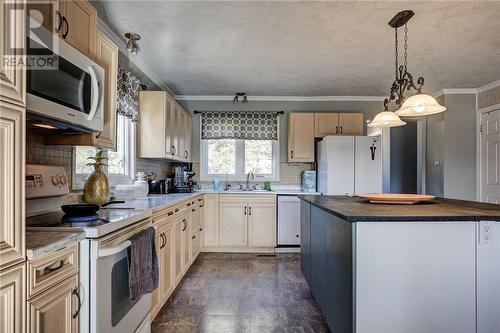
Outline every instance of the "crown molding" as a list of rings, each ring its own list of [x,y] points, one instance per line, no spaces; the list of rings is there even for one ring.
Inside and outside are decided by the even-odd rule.
[[[170,95],[174,96],[174,95],[167,85],[164,84],[160,79],[138,55],[130,55],[126,49],[126,44],[125,39],[121,37],[113,30],[108,26],[106,22],[99,17],[97,17],[98,29],[102,32],[116,44],[121,52],[139,69],[152,81],[159,87],[163,90],[167,91]]]
[[[374,101],[381,102],[386,98],[383,96],[247,96],[249,101],[249,102],[254,101],[262,102],[266,101],[277,101],[286,102],[297,101],[301,102],[324,101]],[[235,97],[232,95],[176,95],[175,100],[192,101],[232,101]]]
[[[477,93],[481,93],[488,90],[495,88],[500,86],[500,80],[496,80],[498,81],[495,81],[485,85],[478,88],[477,89]]]
[[[435,98],[444,95],[451,95],[456,94],[454,95],[460,94],[458,95],[469,94],[476,94],[478,89],[474,88],[456,88],[454,89],[442,89],[438,91],[433,93],[431,96]]]

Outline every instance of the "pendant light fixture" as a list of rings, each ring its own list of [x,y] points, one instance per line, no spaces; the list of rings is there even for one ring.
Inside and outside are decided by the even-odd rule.
[[[399,116],[408,117],[416,117],[425,116],[442,112],[447,109],[443,106],[439,105],[433,97],[422,93],[422,89],[424,82],[424,77],[419,77],[415,83],[412,75],[408,70],[408,21],[414,16],[414,12],[410,10],[406,10],[398,13],[390,20],[388,24],[395,29],[395,78],[390,90],[390,96],[384,100],[385,111],[378,114],[368,126],[371,127],[395,127],[407,124],[400,119]],[[399,61],[398,28],[404,26],[404,61],[402,65],[399,65]],[[388,110],[388,104],[393,101],[399,109],[395,113]],[[404,91],[416,90],[416,94],[408,98],[405,98]]]

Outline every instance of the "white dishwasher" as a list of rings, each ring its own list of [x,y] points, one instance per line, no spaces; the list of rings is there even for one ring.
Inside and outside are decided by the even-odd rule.
[[[300,200],[296,195],[278,195],[278,237],[277,242],[278,246],[300,246]]]

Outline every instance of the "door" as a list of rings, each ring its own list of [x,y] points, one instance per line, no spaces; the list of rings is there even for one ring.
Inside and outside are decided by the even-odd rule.
[[[161,281],[163,277],[163,272],[162,274],[163,269],[162,248],[164,240],[163,232],[157,231],[155,237],[155,249],[157,254],[158,264],[158,269],[160,276],[159,286],[152,293],[152,297],[151,312],[153,315],[156,314],[161,307],[162,306]]]
[[[67,332],[78,333],[79,327],[79,313],[80,309],[78,293],[78,276],[76,274],[37,296],[31,298],[28,302],[27,310],[28,322],[28,333],[65,333]]]
[[[246,203],[234,203],[222,202],[219,206],[220,246],[247,246],[247,218],[248,208]]]
[[[118,54],[118,47],[108,38],[103,33],[99,32],[97,34],[97,53],[96,55],[98,64],[105,69],[104,107],[104,128],[102,132],[96,134],[96,147],[116,150],[117,131],[117,114],[116,110],[117,84]]]
[[[204,208],[203,231],[203,247],[212,246],[219,246],[219,221],[218,210],[219,212],[218,195],[216,194],[206,194],[204,197]]]
[[[173,233],[173,227],[170,226],[163,231],[163,236],[164,240],[162,244],[161,251],[161,265],[160,276],[161,298],[162,305],[170,295],[173,290],[174,286],[173,278],[173,254],[174,250]]]
[[[300,245],[300,200],[295,196],[278,196],[278,245]]]
[[[315,138],[322,138],[329,135],[336,135],[340,134],[339,123],[339,113],[315,113],[314,117],[315,125]]]
[[[2,31],[0,34],[0,52],[3,62],[8,59],[16,64],[25,63],[25,52],[23,52],[25,44],[25,13],[22,11],[17,11],[5,10],[9,7],[2,1],[0,12],[0,19]],[[25,96],[25,67],[20,65],[14,66],[7,66],[2,63],[0,66],[0,99],[4,101],[24,106],[26,101]],[[25,2],[20,0],[14,2],[21,4]],[[15,50],[7,54],[7,50]]]
[[[339,119],[340,135],[348,135],[363,136],[364,132],[363,113],[339,113]]]
[[[13,267],[0,271],[0,319],[1,327],[0,331],[4,332],[21,333],[25,333],[25,317],[26,283],[25,263],[21,263]]]
[[[96,51],[97,17],[96,9],[87,0],[67,0],[65,1],[59,1],[60,7],[60,11],[63,13],[64,19],[60,32],[63,39],[75,48],[92,59],[95,57]]]
[[[483,114],[481,116],[481,176],[481,201],[498,204],[500,203],[500,128],[500,109],[489,113]]]
[[[182,250],[183,252],[182,257],[183,261],[182,266],[182,271],[184,272],[189,268],[191,261],[191,241],[190,228],[192,223],[191,219],[191,215],[185,215],[182,222],[183,223],[182,228]]]
[[[0,101],[0,222],[0,269],[17,262],[25,260],[25,250],[24,235],[25,229],[24,214],[24,173],[25,119],[25,108],[17,106]]]
[[[174,269],[175,283],[177,284],[181,279],[184,273],[183,268],[183,235],[184,219],[182,218],[175,222],[173,233],[174,237]]]
[[[249,228],[248,242],[250,247],[276,247],[276,204],[267,204],[259,203],[257,204],[252,204],[248,206],[248,230]]]
[[[314,138],[315,134],[314,121],[314,113],[289,113],[288,140],[288,162],[314,162]]]

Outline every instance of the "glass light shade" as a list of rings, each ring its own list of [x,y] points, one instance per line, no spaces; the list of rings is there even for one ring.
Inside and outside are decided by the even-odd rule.
[[[397,127],[406,125],[406,122],[402,121],[394,112],[389,111],[385,111],[376,115],[374,119],[366,126],[371,127]]]
[[[410,97],[406,99],[400,109],[395,113],[399,116],[408,117],[412,117],[425,116],[439,113],[444,111],[447,109],[443,106],[439,105],[435,99],[431,96],[424,94],[418,94]]]

